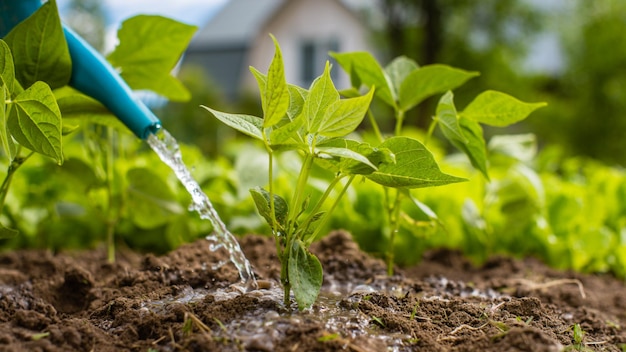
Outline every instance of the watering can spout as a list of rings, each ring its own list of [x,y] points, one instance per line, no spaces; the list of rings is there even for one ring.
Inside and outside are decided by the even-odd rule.
[[[72,62],[72,75],[70,79],[70,85],[79,91],[99,101],[106,107],[132,131],[139,138],[146,139],[152,134],[156,133],[161,127],[160,121],[145,104],[133,96],[132,91],[116,70],[92,47],[83,39],[68,27],[64,26],[64,32]],[[0,37],[4,37],[13,27],[36,11],[41,5],[41,0],[0,0]]]

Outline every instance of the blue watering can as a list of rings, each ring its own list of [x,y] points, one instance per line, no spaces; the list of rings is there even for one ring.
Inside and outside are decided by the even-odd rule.
[[[115,70],[100,54],[83,39],[69,28],[64,25],[64,32],[72,62],[72,73],[70,81],[70,85],[79,91],[99,101],[124,123],[135,135],[142,139],[146,139],[149,135],[157,132],[161,127],[159,119],[140,101],[133,97],[132,91]],[[28,17],[41,6],[41,0],[0,0],[0,38],[6,36],[13,27]]]

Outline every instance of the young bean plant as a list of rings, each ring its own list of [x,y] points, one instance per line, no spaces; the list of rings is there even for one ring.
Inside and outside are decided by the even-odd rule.
[[[286,83],[281,51],[278,43],[274,37],[275,53],[266,75],[251,67],[260,89],[263,117],[225,113],[204,107],[223,123],[263,143],[268,155],[269,185],[267,189],[259,187],[252,189],[251,193],[259,213],[269,224],[276,243],[278,257],[281,263],[281,283],[284,289],[284,304],[290,306],[290,294],[292,290],[300,310],[312,305],[318,296],[322,283],[322,268],[320,262],[308,249],[311,243],[316,239],[349,186],[357,176],[365,177],[386,187],[398,188],[429,187],[464,181],[459,178],[442,173],[431,153],[417,140],[401,136],[390,138],[375,146],[348,137],[360,125],[368,110],[371,101],[378,87],[373,85],[364,94],[342,99],[331,78],[330,72],[331,68],[327,61],[324,72],[307,89]],[[301,156],[299,176],[294,181],[293,193],[287,197],[275,194],[276,185],[272,178],[277,154],[287,150],[297,150]],[[311,172],[314,162],[334,175],[322,195],[312,203],[310,193]],[[337,192],[336,197],[330,197],[333,192]]]
[[[545,103],[528,103],[522,102],[504,93],[490,90],[482,93],[473,99],[463,111],[457,111],[454,103],[452,90],[479,74],[440,64],[435,64],[420,67],[416,62],[405,57],[399,57],[383,68],[369,52],[354,52],[352,53],[331,53],[331,55],[350,76],[352,88],[341,92],[347,96],[357,96],[362,88],[376,87],[375,98],[392,109],[396,127],[390,137],[382,133],[372,111],[368,112],[368,117],[379,142],[383,145],[402,137],[406,111],[415,107],[428,98],[443,93],[438,103],[435,114],[427,132],[427,139],[432,137],[435,127],[439,126],[444,137],[454,146],[466,155],[471,163],[488,180],[486,144],[480,123],[498,127],[504,127],[522,120]],[[399,232],[401,224],[409,215],[402,213],[402,203],[407,200],[434,221],[438,222],[437,215],[427,206],[416,199],[409,189],[432,186],[429,184],[399,184],[394,182],[387,184],[376,178],[368,177],[373,181],[385,186],[385,207],[390,226],[388,236],[388,247],[385,254],[389,275],[393,274],[395,236]],[[396,188],[390,191],[389,186]]]

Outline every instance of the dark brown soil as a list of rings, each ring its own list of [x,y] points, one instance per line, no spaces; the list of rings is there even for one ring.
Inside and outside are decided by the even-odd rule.
[[[242,294],[230,285],[238,281],[237,273],[228,264],[214,271],[210,265],[224,259],[223,253],[212,253],[204,240],[184,246],[165,256],[143,255],[121,250],[116,264],[107,264],[102,250],[55,254],[45,251],[22,251],[0,255],[0,351],[396,351],[553,351],[572,350],[623,351],[626,345],[626,287],[622,281],[603,275],[587,275],[551,270],[535,260],[493,259],[480,268],[473,267],[456,252],[438,251],[429,253],[418,267],[397,270],[397,276],[386,277],[383,263],[361,252],[345,233],[336,232],[311,248],[319,256],[325,271],[324,289],[316,305],[302,312],[282,306],[282,293],[276,282],[280,272],[271,238],[247,236],[240,241],[259,278],[270,282],[272,287]],[[581,343],[575,342],[572,327],[578,323],[584,332]]]

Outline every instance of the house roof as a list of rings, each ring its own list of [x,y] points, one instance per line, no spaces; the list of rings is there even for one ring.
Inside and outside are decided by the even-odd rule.
[[[217,45],[240,46],[247,44],[252,40],[259,30],[281,5],[284,0],[230,0],[224,6],[197,34],[190,46],[212,46]]]
[[[254,39],[258,32],[271,18],[281,7],[287,1],[295,1],[293,0],[229,0],[204,27],[201,28],[190,44],[191,49],[199,47],[215,46],[220,47],[245,47]],[[338,3],[352,11],[357,11],[365,7],[372,7],[371,3],[376,0],[339,0]]]

